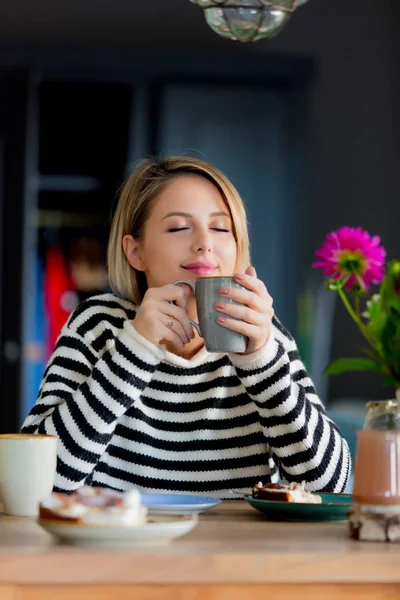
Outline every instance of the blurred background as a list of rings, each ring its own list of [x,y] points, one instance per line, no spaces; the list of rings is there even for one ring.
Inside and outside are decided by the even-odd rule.
[[[328,361],[338,356],[357,354],[361,339],[333,293],[325,292],[322,275],[312,270],[313,255],[328,231],[344,225],[361,226],[380,236],[390,258],[400,257],[399,215],[400,103],[400,5],[398,0],[311,0],[297,11],[276,39],[243,44],[219,38],[206,24],[200,9],[186,0],[1,0],[0,17],[0,431],[16,431],[36,399],[39,383],[59,330],[79,301],[108,289],[105,256],[111,213],[120,184],[135,162],[146,155],[192,154],[213,162],[231,178],[247,204],[254,265],[274,297],[277,314],[294,335],[321,397],[330,409],[363,416],[365,401],[394,397],[393,389],[382,388],[380,377],[368,374],[345,375],[328,380],[322,373]]]

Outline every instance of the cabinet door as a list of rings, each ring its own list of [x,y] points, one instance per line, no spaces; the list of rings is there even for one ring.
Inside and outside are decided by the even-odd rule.
[[[276,312],[288,328],[294,331],[296,320],[296,308],[300,269],[302,216],[301,203],[303,194],[302,173],[302,158],[304,147],[304,101],[302,92],[290,92],[275,88],[234,85],[194,83],[171,83],[164,87],[159,98],[160,113],[158,128],[158,153],[166,155],[179,154],[190,154],[214,163],[233,181],[245,202],[247,209],[251,242],[252,260],[260,279],[264,281],[275,300]]]
[[[21,400],[25,366],[24,353],[24,342],[29,302],[30,279],[32,274],[30,267],[31,257],[35,250],[35,233],[32,220],[37,198],[34,177],[36,170],[36,121],[35,100],[36,94],[31,72],[24,70],[0,72],[0,132],[1,142],[0,205],[1,209],[0,258],[1,297],[0,342],[0,432],[12,432],[19,428],[21,421]]]

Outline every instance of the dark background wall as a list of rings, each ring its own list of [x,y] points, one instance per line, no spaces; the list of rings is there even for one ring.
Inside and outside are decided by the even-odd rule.
[[[85,0],[32,1],[27,0],[3,0],[0,9],[0,41],[8,51],[23,52],[28,43],[66,44],[90,51],[93,44],[100,44],[112,50],[121,45],[142,44],[158,48],[173,47],[184,53],[186,48],[230,50],[234,62],[236,56],[246,57],[250,64],[253,56],[273,55],[306,56],[315,59],[317,71],[309,96],[308,196],[308,225],[304,237],[304,263],[306,272],[312,260],[314,250],[322,241],[327,231],[342,225],[360,225],[381,236],[390,256],[400,256],[399,216],[400,126],[398,110],[400,103],[400,3],[396,0],[312,0],[297,11],[284,30],[276,39],[243,46],[219,38],[206,26],[199,9],[187,0]],[[330,396],[384,397],[388,392],[380,390],[380,381],[374,378],[346,376],[330,381]],[[338,309],[333,340],[333,355],[341,355],[356,351],[358,339],[346,315]]]

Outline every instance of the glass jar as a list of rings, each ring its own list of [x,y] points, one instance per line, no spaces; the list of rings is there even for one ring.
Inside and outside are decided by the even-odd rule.
[[[368,430],[400,430],[400,417],[398,404],[396,400],[386,400],[382,401],[372,401],[367,403],[366,406],[368,410],[364,423],[363,429]]]

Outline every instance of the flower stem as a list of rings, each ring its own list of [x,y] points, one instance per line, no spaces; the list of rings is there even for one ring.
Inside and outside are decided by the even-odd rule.
[[[360,298],[358,294],[355,298],[355,309],[357,317],[360,323],[361,320],[360,307]]]
[[[338,292],[347,310],[351,317],[355,322],[358,326],[361,332],[373,348],[375,348],[374,345],[369,338],[367,331],[364,325],[361,321],[360,316],[356,314],[347,297],[343,290],[339,287]],[[357,310],[359,311],[359,306]]]

